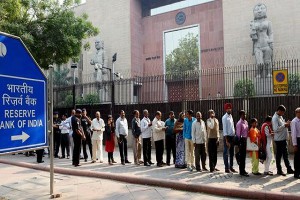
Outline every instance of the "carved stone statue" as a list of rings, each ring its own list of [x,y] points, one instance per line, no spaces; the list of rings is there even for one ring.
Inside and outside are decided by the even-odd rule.
[[[107,67],[105,56],[104,46],[104,42],[98,39],[95,42],[95,47],[97,51],[96,52],[94,56],[91,60],[90,63],[92,65],[94,65],[95,72],[94,73],[95,81],[99,81],[100,82],[109,80],[107,78],[107,69],[106,69],[102,67]]]
[[[271,22],[267,19],[266,11],[267,13],[267,8],[265,4],[260,3],[256,5],[255,6],[253,10],[254,16],[254,20],[250,22],[250,37],[252,38],[253,44],[253,55],[255,56],[256,62],[258,69],[256,77],[258,78],[263,77],[271,77],[271,69],[273,53],[273,34]]]
[[[95,42],[95,47],[97,51],[93,57],[90,62],[91,65],[94,65],[95,72],[94,73],[94,78],[96,82],[101,82],[110,80],[109,79],[109,75],[108,70],[103,67],[107,67],[104,48],[104,42],[98,39]],[[99,98],[101,102],[108,101],[108,86],[106,85],[100,84],[99,91]]]

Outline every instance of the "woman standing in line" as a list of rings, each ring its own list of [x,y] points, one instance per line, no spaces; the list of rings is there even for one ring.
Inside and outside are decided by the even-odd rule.
[[[182,111],[179,115],[179,117],[174,126],[173,132],[176,134],[176,154],[175,167],[178,168],[186,168],[185,157],[185,141],[183,135],[183,124],[185,115]]]
[[[270,164],[273,159],[273,139],[274,133],[271,126],[272,126],[272,118],[271,116],[267,116],[264,123],[262,124],[261,131],[261,137],[262,147],[266,154],[266,159],[264,163],[265,166],[264,175],[273,175],[273,172],[269,170]]]
[[[260,146],[260,142],[261,136],[259,131],[256,127],[258,122],[256,118],[252,118],[250,121],[251,125],[251,128],[249,132],[249,135],[251,143],[255,143],[258,146]],[[259,171],[259,166],[258,151],[250,151],[250,156],[252,159],[252,173],[255,175],[261,175],[261,173]]]
[[[106,127],[105,125],[106,140],[105,147],[105,151],[108,152],[108,161],[109,165],[113,165],[113,163],[117,163],[114,161],[113,154],[115,146],[115,127],[113,119],[111,115],[108,116],[108,121]]]

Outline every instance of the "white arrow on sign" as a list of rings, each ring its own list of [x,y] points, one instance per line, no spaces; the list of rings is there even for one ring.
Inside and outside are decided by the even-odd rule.
[[[22,140],[22,143],[24,143],[30,136],[26,133],[22,131],[22,135],[11,136],[11,140],[13,141],[18,140]]]

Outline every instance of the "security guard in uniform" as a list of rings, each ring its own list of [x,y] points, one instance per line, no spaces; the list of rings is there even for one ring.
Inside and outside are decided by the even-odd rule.
[[[71,119],[73,133],[72,138],[73,136],[74,146],[72,163],[75,167],[80,166],[80,154],[81,150],[82,138],[84,141],[85,137],[81,124],[81,117],[82,111],[81,109],[77,109],[74,116]]]
[[[58,156],[61,140],[61,132],[59,128],[60,123],[61,125],[61,120],[58,115],[58,113],[56,110],[53,114],[53,131],[54,135],[53,133],[54,139],[54,157],[57,158],[58,158]]]
[[[87,150],[86,146],[88,145],[90,153],[91,159],[92,157],[92,148],[91,133],[90,124],[91,126],[91,121],[90,117],[87,116],[87,112],[85,108],[83,108],[82,111],[81,123],[86,139],[84,140],[82,140],[83,151],[85,162],[87,162],[88,154],[87,155]]]

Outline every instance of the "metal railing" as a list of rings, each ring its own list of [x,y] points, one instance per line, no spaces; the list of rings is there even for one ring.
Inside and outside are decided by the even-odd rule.
[[[186,102],[196,102],[200,100],[215,100],[239,98],[246,99],[257,97],[274,97],[273,92],[273,81],[272,77],[257,77],[257,65],[250,64],[241,66],[207,69],[160,75],[140,77],[136,76],[131,78],[115,80],[114,83],[115,105],[119,105],[142,104]],[[93,82],[86,83],[76,84],[75,92],[76,96],[76,105],[87,105],[110,104],[111,100],[112,81]],[[281,69],[288,69],[289,91],[288,95],[295,96],[300,95],[300,71],[299,60],[285,60],[275,62],[270,65],[270,71]],[[63,87],[54,87],[54,103],[55,107],[70,107],[70,100],[72,96],[72,86],[67,86]]]

